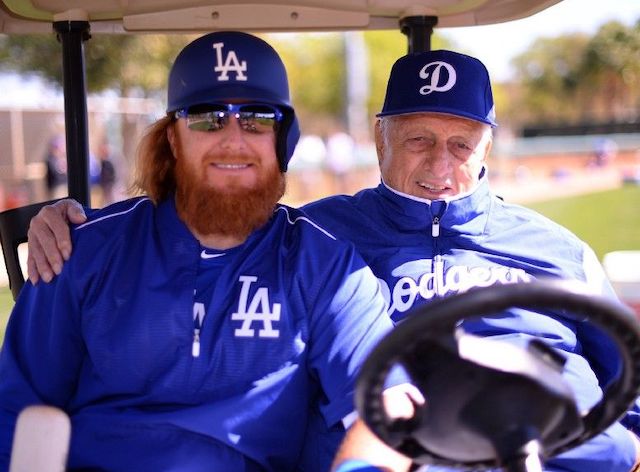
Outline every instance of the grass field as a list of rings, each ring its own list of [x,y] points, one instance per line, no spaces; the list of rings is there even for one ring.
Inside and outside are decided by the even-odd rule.
[[[555,221],[567,227],[592,246],[601,261],[605,253],[616,250],[629,249],[640,249],[640,186],[626,186],[619,189],[574,197],[543,202],[527,205]],[[4,329],[13,304],[10,290],[6,287],[0,287],[0,344],[4,336]]]
[[[556,200],[542,202],[526,205],[568,228],[592,247],[600,260],[609,251],[631,249],[640,250],[640,186],[634,186],[628,185],[618,189]]]

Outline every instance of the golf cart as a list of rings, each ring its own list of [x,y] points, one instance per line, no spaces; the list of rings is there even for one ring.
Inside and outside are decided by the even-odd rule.
[[[622,308],[554,284],[533,283],[515,287],[498,286],[470,292],[424,308],[410,317],[374,352],[363,370],[356,401],[363,418],[381,439],[421,464],[435,463],[459,467],[503,467],[508,470],[541,470],[541,459],[567,450],[596,435],[623,414],[636,397],[640,386],[640,332],[632,315]],[[254,31],[311,31],[400,28],[407,37],[409,52],[428,49],[433,28],[487,24],[520,18],[544,9],[558,1],[493,1],[475,2],[431,1],[405,2],[393,0],[371,2],[311,1],[269,3],[264,1],[251,2],[131,2],[79,1],[75,2],[3,0],[0,6],[0,32],[11,34],[48,31],[60,38],[64,70],[66,138],[69,175],[68,194],[85,204],[89,204],[87,118],[83,47],[92,32],[126,34],[149,32],[200,32],[223,29]],[[561,378],[562,359],[542,343],[531,343],[508,369],[496,361],[495,349],[502,348],[458,331],[459,322],[471,314],[489,314],[512,306],[561,308],[589,318],[608,333],[617,346],[624,365],[615,381],[606,388],[604,398],[588,412],[579,412]],[[428,411],[441,415],[434,424],[424,412],[408,421],[387,419],[380,397],[387,373],[397,362],[405,368],[430,401]],[[24,281],[16,246],[25,241],[28,222],[45,202],[4,212],[0,217],[0,230],[12,291],[16,297]],[[452,402],[432,391],[442,392],[442,372],[459,373],[473,380],[474,390],[466,389]],[[504,413],[466,417],[462,414],[472,403],[475,411],[501,411],[495,405],[509,405]],[[454,381],[446,392],[457,392]],[[498,402],[493,393],[500,391]]]

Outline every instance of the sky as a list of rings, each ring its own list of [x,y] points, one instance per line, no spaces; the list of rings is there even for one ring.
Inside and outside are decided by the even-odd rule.
[[[459,28],[442,28],[439,33],[453,41],[457,50],[477,57],[486,64],[493,81],[502,81],[510,78],[513,72],[509,65],[509,60],[524,51],[538,37],[553,37],[561,34],[577,32],[595,33],[602,24],[614,19],[630,26],[640,19],[640,0],[564,0],[559,3],[525,19],[494,25]]]

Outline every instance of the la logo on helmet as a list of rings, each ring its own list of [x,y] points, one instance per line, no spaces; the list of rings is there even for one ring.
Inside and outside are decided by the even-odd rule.
[[[222,49],[225,44],[221,42],[219,43],[214,43],[213,47],[216,51],[217,64],[213,71],[221,73],[218,76],[218,81],[229,81],[229,72],[235,72],[237,81],[248,81],[247,76],[244,74],[247,69],[247,65],[246,61],[239,61],[237,56],[234,50],[230,50],[227,54],[225,59],[223,61],[223,54]]]
[[[419,77],[422,79],[430,79],[429,83],[420,88],[419,92],[423,95],[427,95],[433,92],[445,92],[451,89],[456,84],[456,70],[449,64],[442,61],[436,61],[425,65],[419,72]],[[441,80],[446,80],[445,75],[449,79],[442,85],[440,85]],[[443,68],[447,72],[443,73]]]

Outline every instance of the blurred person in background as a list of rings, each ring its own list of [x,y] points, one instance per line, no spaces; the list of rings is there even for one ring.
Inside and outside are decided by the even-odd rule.
[[[334,193],[341,193],[345,194],[350,193],[349,180],[350,173],[354,166],[356,155],[355,143],[353,138],[348,134],[341,130],[337,130],[328,135],[326,147],[326,165],[334,180]]]
[[[114,190],[117,178],[116,170],[112,153],[112,146],[105,140],[100,142],[96,152],[96,156],[100,165],[98,184],[101,192],[101,204],[97,206],[102,206],[110,204],[115,201]]]
[[[45,157],[46,171],[45,181],[47,191],[48,199],[54,199],[61,198],[68,195],[67,182],[67,164],[65,140],[63,136],[57,135],[51,137],[48,143]]]

